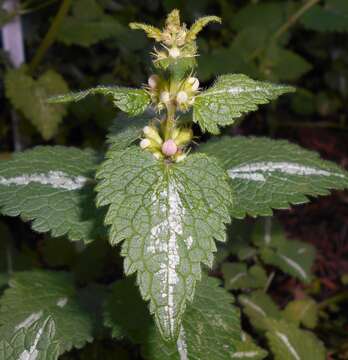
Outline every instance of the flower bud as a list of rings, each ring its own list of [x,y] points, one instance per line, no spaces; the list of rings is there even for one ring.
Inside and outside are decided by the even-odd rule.
[[[183,146],[187,144],[191,141],[193,137],[193,133],[191,128],[182,128],[179,133],[174,139],[175,142],[177,146]]]
[[[178,149],[176,144],[175,143],[172,139],[169,139],[165,141],[162,146],[162,153],[167,156],[171,156],[175,154],[176,153]]]
[[[188,77],[187,83],[191,85],[192,92],[193,91],[197,91],[199,87],[200,83],[199,85],[199,80],[195,77],[190,77],[189,79]]]
[[[176,47],[174,47],[170,49],[169,52],[169,56],[173,58],[177,58],[179,57],[181,53],[179,49]]]
[[[187,157],[187,154],[185,153],[180,153],[182,154],[177,154],[179,155],[175,156],[175,162],[179,162],[183,160]]]
[[[170,93],[168,91],[164,91],[163,92],[162,91],[160,95],[160,99],[163,103],[167,103],[170,102]]]
[[[155,74],[151,75],[148,79],[148,84],[151,89],[153,89],[157,88],[160,80],[159,76]]]
[[[158,132],[157,128],[156,128],[153,126],[145,126],[143,129],[143,133],[144,133],[147,139],[152,140],[159,145],[162,145],[163,141],[161,137]]]
[[[140,145],[141,149],[145,149],[149,147],[151,145],[151,141],[149,139],[145,138],[146,139],[142,139],[140,143]]]
[[[182,29],[182,31],[181,29],[177,35],[176,40],[176,44],[179,46],[183,46],[185,44],[187,32],[186,31]]]
[[[153,156],[157,159],[159,160],[163,158],[163,154],[159,151],[155,151],[157,152],[153,152]]]
[[[188,100],[188,96],[187,92],[183,91],[179,91],[176,97],[176,100],[178,104],[186,103]]]

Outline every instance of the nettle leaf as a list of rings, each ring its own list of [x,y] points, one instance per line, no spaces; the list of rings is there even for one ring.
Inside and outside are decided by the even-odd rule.
[[[26,74],[26,68],[10,70],[5,74],[5,83],[6,95],[17,110],[21,111],[26,118],[28,118],[37,129],[45,140],[49,140],[57,133],[59,125],[66,114],[66,110],[65,106],[57,104],[56,105],[46,103],[46,98],[53,94],[63,92],[69,91],[68,85],[63,78],[59,74],[52,70],[48,70],[40,77],[36,80]]]
[[[302,57],[296,53],[287,49],[276,46],[271,48],[266,52],[267,59],[264,60],[264,65],[266,70],[269,74],[271,80],[276,81],[289,81],[296,80],[305,74],[312,69],[312,65]]]
[[[225,287],[227,290],[249,288],[262,288],[266,285],[267,281],[267,275],[265,271],[261,266],[255,265],[248,269],[246,263],[223,263],[221,270],[222,271],[225,283]]]
[[[26,328],[22,328],[14,333],[14,335],[10,337],[10,341],[5,339],[0,342],[0,358],[6,360],[20,360],[24,359],[47,360],[54,360],[58,359],[59,353],[59,346],[58,342],[54,340],[55,332],[55,323],[49,315],[44,321],[37,321],[32,325]]]
[[[216,16],[204,16],[206,17],[202,17],[195,21],[195,22],[188,31],[186,37],[186,41],[188,42],[196,40],[198,34],[205,26],[211,22],[214,22],[221,23],[221,18]]]
[[[20,353],[19,357],[9,357],[9,359],[45,359],[49,358],[56,359],[58,350],[60,354],[75,347],[80,348],[84,346],[86,342],[92,341],[92,322],[89,312],[83,308],[77,299],[72,280],[68,273],[43,271],[17,272],[11,278],[9,286],[0,300],[0,338],[4,340],[6,351],[12,351],[14,355]],[[51,354],[51,350],[55,356]]]
[[[150,311],[155,314],[156,321],[164,338],[171,339],[176,338],[179,332],[181,320],[186,306],[186,300],[192,300],[196,281],[201,278],[200,263],[211,266],[213,261],[213,253],[216,249],[214,240],[225,241],[225,223],[229,222],[228,208],[231,200],[231,194],[223,171],[214,160],[200,154],[196,154],[177,164],[169,164],[158,161],[149,153],[141,151],[138,147],[131,147],[122,152],[112,150],[108,154],[108,160],[103,163],[97,176],[100,181],[97,187],[98,194],[97,199],[98,206],[110,205],[105,221],[107,225],[111,225],[110,242],[114,245],[124,240],[122,247],[122,254],[125,258],[125,271],[127,275],[137,272],[137,279],[143,298],[150,301]]]
[[[326,360],[326,351],[321,341],[315,337],[315,335],[310,332],[297,328],[296,325],[291,324],[281,321],[269,320],[269,330],[266,334],[271,349],[274,356],[275,360]]]
[[[134,116],[143,113],[149,105],[151,100],[150,96],[145,90],[114,86],[98,86],[98,87],[78,92],[73,92],[65,94],[52,97],[48,99],[48,103],[55,104],[70,102],[76,102],[81,100],[90,95],[100,94],[111,97],[115,106],[127,113]]]
[[[233,296],[219,286],[219,281],[212,278],[204,277],[201,283],[198,284],[195,297],[192,304],[189,305],[183,319],[180,335],[176,342],[169,343],[163,341],[157,329],[153,329],[148,335],[146,342],[143,346],[143,351],[145,359],[158,360],[182,360],[186,359],[199,360],[221,360],[234,358],[235,350],[235,343],[239,346],[240,336],[239,314],[236,307],[230,305],[234,302]]]
[[[243,332],[242,335],[242,341],[234,342],[234,344],[236,347],[236,351],[231,355],[231,359],[248,360],[261,360],[265,358],[268,354],[265,350],[256,345],[253,341],[251,341],[249,337],[246,337]]]
[[[20,216],[27,221],[32,221],[32,229],[39,232],[49,232],[55,237],[66,235],[72,240],[83,240],[87,242],[93,240],[97,237],[105,235],[105,230],[102,220],[104,213],[96,209],[94,202],[95,193],[93,189],[94,173],[99,160],[93,151],[57,146],[40,146],[30,150],[15,154],[11,160],[0,161],[0,211],[3,215],[12,216]]]
[[[288,303],[283,312],[284,318],[291,322],[295,323],[298,327],[301,324],[308,328],[315,328],[317,324],[318,320],[318,314],[319,310],[316,302],[312,299],[310,297],[298,300],[294,300]]]
[[[219,126],[224,126],[233,124],[237,118],[248,112],[257,110],[258,105],[265,104],[285,93],[294,91],[295,90],[292,86],[278,85],[266,82],[256,81],[243,74],[222,75],[212,87],[196,96],[193,108],[193,121],[199,124],[202,130],[215,134],[219,134]]]
[[[320,159],[319,154],[307,150],[283,140],[273,140],[265,138],[241,137],[230,138],[225,137],[218,140],[211,141],[201,146],[201,151],[208,154],[214,154],[223,164],[230,178],[230,183],[233,190],[234,200],[231,211],[232,217],[243,218],[248,214],[255,217],[272,215],[272,209],[287,209],[292,204],[301,204],[309,201],[307,196],[327,195],[331,189],[345,189],[348,185],[348,174],[334,163]]]
[[[66,16],[61,25],[57,37],[58,40],[67,45],[79,45],[84,47],[88,47],[106,39],[114,37],[120,37],[121,34],[124,33],[125,29],[115,18],[105,13],[103,8],[98,3],[96,0],[75,0],[72,9],[72,15]]]
[[[315,257],[315,248],[310,244],[294,240],[285,240],[284,242],[277,245],[275,249],[269,248],[263,248],[260,253],[263,261],[268,264],[278,267],[283,271],[307,284],[311,282],[312,279],[311,270]]]
[[[348,32],[348,4],[346,0],[330,0],[325,2],[325,5],[321,6],[319,5],[315,5],[310,9],[302,16],[300,20],[305,27],[309,29],[317,31],[330,32]]]
[[[261,290],[257,290],[248,295],[239,295],[238,299],[243,308],[243,312],[247,315],[250,321],[256,329],[260,329],[263,330],[267,329],[268,325],[267,321],[271,318],[272,319],[282,319],[282,314],[277,305],[268,294]]]

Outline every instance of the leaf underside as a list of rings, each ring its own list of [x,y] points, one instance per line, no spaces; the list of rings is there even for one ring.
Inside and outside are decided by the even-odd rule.
[[[331,189],[345,189],[348,185],[348,178],[347,173],[334,163],[320,159],[317,153],[307,150],[283,140],[273,140],[265,138],[241,137],[231,138],[226,137],[211,141],[201,146],[200,150],[208,155],[213,154],[222,162],[230,178],[230,184],[233,190],[234,200],[231,215],[237,218],[244,218],[247,214],[255,217],[272,215],[272,209],[286,209],[293,205],[309,202],[308,196],[328,195]]]
[[[94,95],[99,94],[111,97],[115,106],[127,113],[134,116],[143,113],[149,105],[151,100],[150,96],[145,90],[141,89],[137,89],[114,86],[99,86],[94,88],[89,89],[78,92],[72,92],[67,94],[59,95],[49,98],[48,101],[50,103],[56,103],[76,102],[81,100],[90,95]]]
[[[137,147],[131,147],[122,152],[109,151],[108,160],[103,163],[97,175],[99,179],[97,201],[98,206],[110,205],[105,222],[110,226],[110,242],[115,245],[125,239],[122,245],[122,254],[125,258],[124,265],[126,274],[137,272],[137,279],[143,299],[150,300],[150,311],[155,314],[155,318],[162,335],[169,340],[178,337],[181,321],[186,305],[186,300],[192,300],[196,281],[201,278],[200,262],[211,266],[213,259],[213,253],[216,249],[214,239],[225,241],[225,223],[229,222],[228,208],[231,200],[230,190],[223,171],[212,159],[200,154],[189,156],[185,161],[175,164],[168,164],[157,161],[151,154],[142,151]]]
[[[0,355],[2,351],[8,355],[3,359],[57,359],[58,355],[75,347],[80,348],[84,346],[86,342],[92,340],[92,321],[88,312],[82,308],[76,297],[72,279],[68,273],[34,271],[14,273],[10,281],[10,287],[4,293],[0,301],[0,338],[4,341],[0,346]]]
[[[102,219],[104,213],[96,208],[94,202],[93,179],[98,160],[96,155],[93,151],[57,146],[40,146],[30,150],[15,154],[12,159],[0,162],[0,211],[3,215],[12,216],[20,216],[27,221],[32,221],[31,225],[34,230],[40,232],[49,232],[55,237],[66,235],[73,241],[80,240],[88,242],[106,234]]]
[[[219,126],[224,126],[233,124],[237,118],[248,112],[257,110],[259,105],[267,103],[285,93],[294,91],[294,88],[290,86],[278,85],[266,82],[256,81],[243,74],[222,75],[212,87],[196,96],[193,108],[193,121],[199,124],[202,130],[215,134],[219,134]]]

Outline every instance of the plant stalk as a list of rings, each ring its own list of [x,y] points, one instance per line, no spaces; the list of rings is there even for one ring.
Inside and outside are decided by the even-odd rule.
[[[321,0],[307,0],[301,8],[288,18],[288,20],[276,31],[272,37],[272,41],[275,42],[297,22],[310,8],[317,4]]]
[[[63,20],[67,14],[72,4],[72,0],[63,0],[57,13],[49,29],[41,43],[38,49],[29,66],[29,73],[33,73],[42,60],[48,50],[54,42],[56,38],[58,31]]]

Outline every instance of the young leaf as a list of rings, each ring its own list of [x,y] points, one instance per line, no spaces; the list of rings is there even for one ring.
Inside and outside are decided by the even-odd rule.
[[[239,314],[235,307],[230,305],[233,301],[233,296],[218,286],[220,282],[212,278],[204,277],[201,283],[198,284],[195,297],[193,303],[189,305],[185,313],[179,337],[176,342],[168,343],[163,341],[157,329],[153,329],[149,334],[143,347],[143,351],[145,359],[158,360],[182,360],[187,359],[212,360],[230,360],[235,352],[235,344],[239,344],[240,336]]]
[[[151,100],[150,96],[145,90],[141,89],[136,89],[113,86],[98,86],[98,87],[78,92],[74,92],[62,95],[53,96],[48,99],[48,103],[55,104],[70,102],[76,102],[81,100],[90,95],[100,94],[111,97],[115,106],[127,113],[134,116],[143,113],[149,105]]]
[[[83,240],[87,242],[105,234],[105,230],[102,224],[102,218],[104,214],[95,208],[93,185],[94,172],[98,162],[97,155],[93,151],[57,146],[45,146],[15,154],[11,160],[0,161],[0,211],[3,215],[14,216],[20,215],[25,221],[32,220],[32,229],[39,232],[50,231],[52,236],[57,237],[66,235],[72,240]]]
[[[324,6],[318,5],[314,6],[306,12],[300,20],[305,27],[312,30],[326,32],[348,32],[348,23],[347,19],[348,15],[348,4],[346,0],[327,0]]]
[[[42,359],[46,359],[41,351],[47,351],[53,344],[53,351],[58,345],[60,354],[74,347],[81,348],[88,342],[92,340],[92,322],[89,314],[77,300],[71,277],[67,273],[43,271],[16,272],[10,280],[10,288],[6,290],[0,301],[0,338],[4,339],[6,347],[16,347],[15,352],[21,351],[21,356],[15,359],[25,359],[34,358],[34,353]]]
[[[130,28],[134,30],[143,30],[149,38],[152,38],[159,42],[162,40],[162,32],[160,29],[150,25],[141,23],[136,23],[134,22],[129,24]]]
[[[230,182],[234,196],[234,205],[231,211],[232,217],[243,218],[248,214],[252,216],[267,216],[272,215],[272,209],[286,209],[291,204],[301,204],[309,201],[307,196],[327,195],[330,189],[345,189],[348,185],[348,174],[334,163],[320,159],[317,153],[309,151],[283,140],[273,140],[265,138],[242,137],[230,138],[226,137],[215,141],[211,141],[201,147],[201,151],[215,156],[221,160],[230,178]]]
[[[241,341],[235,342],[234,341],[235,348],[236,346],[236,351],[231,355],[231,359],[246,360],[260,360],[264,359],[267,355],[267,351],[266,351],[258,346],[248,338],[246,338]]]
[[[212,87],[196,96],[193,108],[193,121],[199,124],[202,130],[215,134],[219,134],[219,126],[224,126],[233,124],[237,118],[248,112],[257,110],[258,105],[267,103],[285,93],[294,91],[294,87],[252,80],[248,76],[241,74],[222,75]]]
[[[6,95],[16,109],[21,111],[26,118],[28,118],[41,134],[45,140],[49,140],[57,133],[59,125],[66,114],[66,108],[62,105],[55,105],[46,103],[46,98],[53,94],[63,92],[69,91],[68,87],[65,81],[59,74],[52,70],[46,71],[42,76],[35,80],[25,72],[25,68],[11,70],[6,73],[5,80]]]
[[[213,253],[216,249],[213,237],[221,242],[225,240],[225,223],[229,223],[228,207],[231,200],[231,194],[222,169],[211,159],[203,155],[197,154],[190,156],[184,161],[172,165],[158,161],[149,153],[141,151],[138,147],[131,147],[122,152],[109,151],[108,160],[103,163],[97,176],[101,180],[97,187],[98,194],[97,201],[98,206],[110,205],[106,218],[106,224],[111,225],[110,240],[113,245],[123,241],[122,254],[125,258],[125,273],[131,274],[137,271],[137,279],[143,298],[150,301],[150,311],[155,314],[155,318],[162,334],[167,339],[177,338],[187,299],[192,300],[196,281],[201,277],[200,265],[201,261],[211,267],[213,259]]]
[[[316,338],[313,334],[307,331],[298,329],[295,325],[286,323],[287,322],[281,321],[269,320],[269,330],[266,334],[272,351],[275,357],[275,360],[326,360],[326,354],[325,349],[321,341]]]
[[[315,248],[310,244],[294,240],[285,240],[282,244],[277,245],[275,249],[269,248],[263,248],[261,251],[261,258],[266,263],[277,267],[294,277],[308,284],[312,280],[311,272],[311,268],[315,258]]]
[[[221,271],[222,271],[225,283],[225,287],[227,290],[249,288],[261,288],[265,286],[267,282],[267,275],[265,271],[262,267],[257,265],[253,266],[248,269],[246,263],[223,263]]]
[[[265,330],[268,326],[267,322],[269,318],[276,319],[282,319],[282,314],[278,307],[269,295],[260,290],[256,290],[258,291],[254,291],[249,295],[240,295],[238,299],[243,307],[243,311],[248,317],[253,326],[257,329]]]
[[[221,18],[220,18],[216,16],[204,16],[206,17],[199,18],[191,27],[188,32],[186,36],[186,41],[188,42],[196,40],[198,34],[208,23],[213,22],[221,23]]]
[[[312,299],[308,297],[300,300],[294,300],[288,303],[286,307],[283,312],[284,318],[291,322],[295,323],[298,327],[301,324],[308,328],[313,328],[317,325],[318,319],[318,307],[316,302]]]

